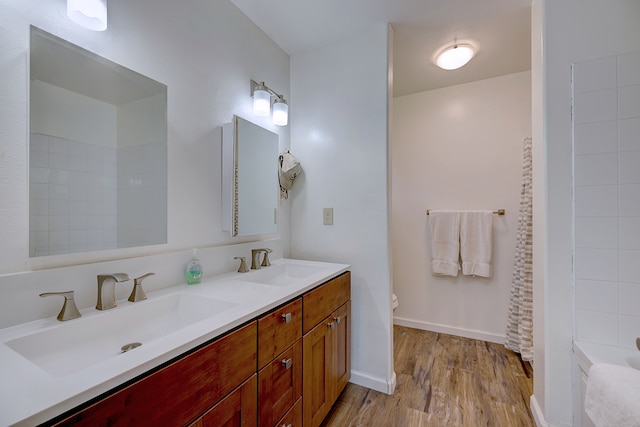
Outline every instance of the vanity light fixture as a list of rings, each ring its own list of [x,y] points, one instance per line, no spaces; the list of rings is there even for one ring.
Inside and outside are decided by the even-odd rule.
[[[470,44],[464,43],[459,43],[455,42],[454,44],[443,49],[436,56],[435,63],[441,68],[447,70],[454,70],[460,68],[466,64],[472,59],[476,52],[476,48]]]
[[[271,97],[275,98],[273,105],[273,117],[272,115],[273,124],[280,126],[286,126],[288,123],[288,105],[284,97],[271,89],[262,82],[259,83],[251,79],[251,94],[253,98],[253,111],[256,116],[267,116],[271,114]]]
[[[70,19],[77,24],[85,28],[95,31],[104,31],[107,27],[107,0],[67,0],[67,14]]]

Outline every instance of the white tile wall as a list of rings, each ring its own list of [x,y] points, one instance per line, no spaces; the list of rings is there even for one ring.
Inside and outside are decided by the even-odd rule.
[[[575,236],[575,288],[576,331],[578,339],[625,347],[635,347],[635,339],[640,333],[640,276],[638,268],[640,264],[640,52],[627,54],[574,64],[574,134]]]
[[[115,166],[116,150],[110,148],[39,134],[32,134],[30,142],[30,256],[39,256],[89,250],[113,248],[115,240],[117,201],[115,197]],[[105,232],[105,224],[111,228]]]

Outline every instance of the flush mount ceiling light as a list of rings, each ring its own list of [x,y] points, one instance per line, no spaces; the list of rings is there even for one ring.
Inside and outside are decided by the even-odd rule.
[[[470,44],[466,43],[455,43],[451,46],[447,47],[439,52],[436,57],[435,62],[440,68],[447,70],[452,70],[460,68],[466,64],[472,59],[476,52],[476,48]]]
[[[104,31],[107,27],[107,0],[67,0],[67,14],[70,19],[77,24],[85,28],[95,31]]]
[[[259,83],[251,79],[251,95],[253,98],[253,111],[256,116],[269,116],[271,113],[271,97],[275,98],[273,105],[273,114],[272,118],[273,124],[280,126],[286,126],[288,123],[288,105],[284,97],[271,89],[262,82]]]

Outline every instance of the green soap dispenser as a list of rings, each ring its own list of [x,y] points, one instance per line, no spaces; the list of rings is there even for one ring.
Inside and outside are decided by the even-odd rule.
[[[201,283],[202,273],[203,275],[202,269],[199,258],[197,256],[197,249],[194,248],[192,251],[192,256],[189,262],[186,267],[185,272],[186,279],[188,285],[198,284]]]

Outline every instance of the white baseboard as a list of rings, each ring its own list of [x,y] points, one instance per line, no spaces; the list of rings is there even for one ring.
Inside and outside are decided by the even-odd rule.
[[[405,318],[395,317],[392,319],[396,325],[435,332],[442,333],[491,342],[500,344],[504,344],[505,340],[505,336],[481,331],[466,329],[444,325],[420,321]]]
[[[394,392],[396,384],[396,375],[394,371],[391,378],[392,379],[387,380],[383,378],[375,377],[356,371],[352,370],[351,375],[350,382],[355,384],[375,390],[390,395]]]
[[[549,427],[549,424],[545,420],[544,415],[541,410],[534,395],[531,395],[530,400],[530,409],[537,427]]]

